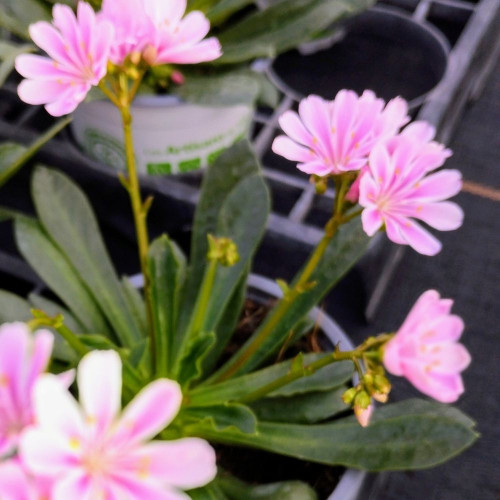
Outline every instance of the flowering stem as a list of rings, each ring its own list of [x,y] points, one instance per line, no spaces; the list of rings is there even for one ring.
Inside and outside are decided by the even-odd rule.
[[[152,302],[151,283],[148,265],[148,260],[149,240],[146,221],[149,207],[148,199],[143,203],[141,196],[134,151],[132,131],[132,119],[130,111],[130,103],[126,98],[120,107],[122,119],[128,177],[125,184],[130,197],[135,224],[138,246],[141,270],[144,277],[144,291],[151,349],[151,359],[153,364],[156,357],[156,352],[155,333],[153,325],[153,315]]]
[[[341,351],[336,351],[300,369],[291,372],[258,389],[239,400],[242,403],[251,403],[294,381],[306,376],[311,376],[319,370],[335,362],[349,360],[355,362],[358,358],[362,356],[363,351],[358,348],[356,350],[340,352]]]
[[[348,360],[352,361],[361,381],[363,373],[360,361],[365,357],[373,355],[379,357],[379,352],[370,350],[376,347],[378,349],[392,338],[392,334],[383,334],[368,339],[356,349],[349,351],[342,351],[337,350],[310,364],[299,369],[293,370],[287,374],[262,387],[240,399],[239,402],[244,403],[250,403],[259,399],[294,381],[306,376],[311,376],[319,370],[335,362]]]
[[[345,178],[339,181],[333,216],[328,222],[325,227],[325,234],[311,256],[307,264],[296,282],[293,286],[283,297],[277,306],[271,313],[266,323],[252,342],[243,350],[235,363],[219,374],[215,381],[218,382],[226,380],[238,372],[241,367],[256,353],[264,341],[271,335],[273,331],[288,311],[293,305],[296,299],[313,284],[309,282],[310,279],[317,267],[330,243],[336,234],[340,225],[345,222],[342,216],[345,196],[349,183],[349,179]]]

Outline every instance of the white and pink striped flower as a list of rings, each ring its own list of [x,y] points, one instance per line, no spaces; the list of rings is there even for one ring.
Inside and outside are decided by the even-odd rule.
[[[51,355],[53,344],[53,336],[48,330],[41,330],[32,335],[26,324],[22,323],[10,323],[0,326],[0,456],[13,453],[17,446],[22,431],[34,421],[34,409],[32,403],[32,394],[35,383],[39,377],[46,369]],[[60,379],[57,383],[61,385]]]
[[[180,490],[203,486],[212,480],[216,475],[215,453],[206,441],[195,438],[187,438],[174,441],[149,441],[169,424],[179,411],[182,399],[180,387],[176,382],[165,379],[156,380],[142,390],[119,415],[121,403],[121,360],[115,351],[94,351],[85,356],[79,364],[77,378],[81,405],[49,374],[37,382],[34,393],[37,424],[24,433],[20,447],[21,460],[34,475],[57,479],[52,492],[53,500],[77,499],[82,500],[120,500],[126,498],[130,500],[182,500],[190,498]]]

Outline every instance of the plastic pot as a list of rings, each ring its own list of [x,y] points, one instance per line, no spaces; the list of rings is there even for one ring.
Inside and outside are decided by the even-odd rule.
[[[421,105],[427,96],[439,83],[443,77],[448,64],[449,43],[441,33],[428,23],[414,20],[402,11],[392,8],[378,6],[368,10],[338,27],[336,33],[341,35],[332,38],[332,42],[325,47],[324,40],[309,43],[306,53],[294,50],[278,56],[269,68],[269,76],[276,86],[286,94],[297,101],[310,94],[316,94],[328,99],[333,99],[339,90],[345,88],[352,89],[360,93],[365,89],[370,89],[385,100],[399,95],[408,100],[413,110]]]
[[[139,96],[132,106],[134,143],[139,173],[152,175],[180,173],[206,168],[225,149],[240,139],[247,135],[254,109],[247,105],[216,106],[205,106],[186,103],[173,96]],[[112,167],[120,170],[125,168],[125,159],[122,127],[120,114],[114,105],[107,101],[94,101],[80,105],[74,114],[74,119],[71,126],[74,137],[79,146],[92,158]]]

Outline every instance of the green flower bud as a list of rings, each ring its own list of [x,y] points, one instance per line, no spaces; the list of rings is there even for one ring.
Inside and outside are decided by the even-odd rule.
[[[343,401],[346,405],[350,405],[353,401],[357,393],[357,389],[355,388],[350,388],[342,395],[342,399]]]
[[[208,260],[217,260],[222,266],[230,267],[236,264],[240,258],[236,244],[231,239],[222,237],[218,238],[211,235],[208,235],[209,250],[207,256]]]
[[[371,404],[371,399],[369,395],[366,391],[362,390],[363,391],[359,391],[354,400],[354,406],[358,408],[365,409]]]

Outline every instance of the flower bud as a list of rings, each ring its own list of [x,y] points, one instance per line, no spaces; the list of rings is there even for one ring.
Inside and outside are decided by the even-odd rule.
[[[347,405],[350,405],[353,401],[357,393],[357,389],[353,387],[345,391],[342,397],[343,402]]]
[[[359,423],[362,427],[366,427],[369,425],[374,408],[373,405],[369,404],[365,409],[363,409],[359,407],[355,407],[354,410],[355,415]]]
[[[177,70],[174,70],[171,75],[171,78],[174,83],[178,85],[182,85],[185,83],[185,79],[184,74]]]
[[[230,267],[236,264],[239,260],[239,256],[237,246],[231,239],[223,237],[219,238],[213,237],[212,235],[208,235],[209,249],[207,256],[208,260],[212,261],[217,260],[222,266]]]
[[[355,410],[356,408],[357,407],[362,409],[366,409],[371,403],[371,399],[369,395],[365,390],[360,390],[357,394],[354,399]]]

